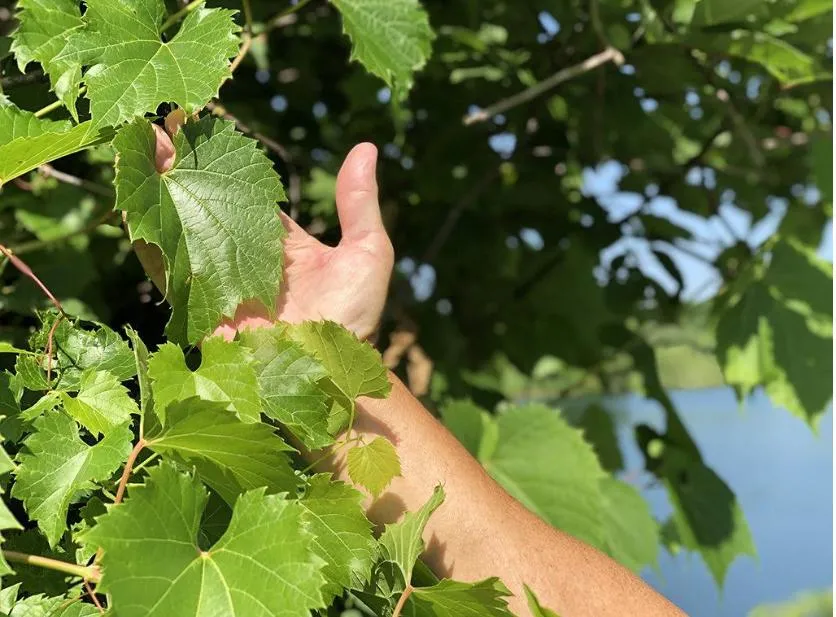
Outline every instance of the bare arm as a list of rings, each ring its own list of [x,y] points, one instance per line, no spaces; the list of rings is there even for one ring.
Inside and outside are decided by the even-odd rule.
[[[415,511],[427,501],[436,485],[440,483],[445,486],[446,500],[430,519],[424,538],[428,548],[423,558],[438,576],[472,582],[497,575],[515,595],[509,608],[519,615],[529,615],[522,591],[523,582],[533,589],[542,603],[564,617],[683,616],[682,612],[631,572],[602,553],[547,524],[506,493],[458,441],[422,405],[395,375],[390,374],[393,390],[388,400],[361,398],[354,432],[370,438],[381,434],[394,443],[401,461],[402,473],[376,501],[368,503],[368,516],[377,525],[394,522],[406,511]],[[339,454],[323,465],[347,482],[343,455]]]

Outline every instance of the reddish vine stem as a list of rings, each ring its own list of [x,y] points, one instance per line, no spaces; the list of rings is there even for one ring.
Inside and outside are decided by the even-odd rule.
[[[406,601],[411,594],[414,589],[411,584],[407,583],[406,587],[400,597],[398,601],[392,614],[392,617],[399,617],[405,605]]]
[[[125,465],[114,500],[114,504],[118,504],[122,501],[126,488],[127,484],[132,472],[134,464],[138,456],[146,444],[145,440],[140,438],[135,445],[128,458]]]
[[[104,614],[105,610],[104,608],[98,599],[94,590],[90,584],[89,580],[84,580],[84,586],[93,603],[98,610],[100,614]]]
[[[67,316],[61,304],[57,299],[44,284],[34,273],[29,266],[19,258],[9,249],[4,245],[0,243],[0,250],[19,271],[35,283],[63,316]]]

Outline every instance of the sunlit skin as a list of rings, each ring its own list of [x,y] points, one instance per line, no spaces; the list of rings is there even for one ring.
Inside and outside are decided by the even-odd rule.
[[[545,523],[508,495],[442,425],[422,405],[394,374],[389,374],[393,392],[387,400],[360,398],[353,434],[369,440],[381,434],[396,446],[403,472],[377,500],[365,502],[369,518],[378,525],[395,521],[406,511],[421,508],[439,482],[445,486],[446,499],[427,524],[425,560],[438,576],[472,582],[497,575],[514,594],[509,607],[517,615],[530,615],[523,593],[523,583],[532,588],[542,603],[564,617],[656,617],[685,615],[631,572],[602,553]],[[285,215],[281,217],[288,232],[284,278],[276,319],[291,322],[326,319],[337,321],[364,339],[375,333],[385,301],[393,263],[393,248],[381,220],[375,172],[377,149],[364,142],[352,148],[339,171],[336,187],[336,204],[343,238],[337,247],[324,246]],[[240,306],[234,318],[221,325],[217,332],[230,339],[238,329],[271,325],[267,311],[251,303]],[[174,147],[165,131],[157,126],[156,165],[163,174],[174,162]],[[144,266],[158,284],[162,283],[159,256],[149,246],[139,246],[137,251]],[[348,483],[342,451],[320,464]],[[306,453],[313,460],[322,459],[322,453]]]

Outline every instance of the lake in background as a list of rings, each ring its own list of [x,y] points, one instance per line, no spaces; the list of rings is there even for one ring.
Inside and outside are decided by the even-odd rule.
[[[738,497],[751,529],[759,556],[757,560],[741,557],[729,569],[722,595],[717,589],[709,572],[698,555],[683,554],[673,557],[664,550],[659,551],[661,575],[649,570],[644,573],[644,578],[693,617],[744,617],[757,604],[784,601],[801,591],[832,588],[833,463],[832,409],[822,418],[818,436],[803,422],[785,410],[774,407],[765,395],[758,393],[740,411],[732,389],[681,391],[673,395],[674,402],[708,464],[724,479]],[[643,461],[633,436],[633,424],[644,423],[663,428],[663,416],[657,403],[637,397],[626,397],[618,399],[619,433],[627,471],[642,469]],[[659,520],[666,520],[671,511],[662,487],[643,491]]]

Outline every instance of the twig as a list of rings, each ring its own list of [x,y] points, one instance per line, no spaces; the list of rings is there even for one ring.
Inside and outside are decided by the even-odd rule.
[[[252,44],[253,39],[252,24],[252,10],[249,0],[242,0],[243,11],[245,18],[244,32],[242,38],[243,42],[238,53],[230,65],[230,72],[234,73],[248,52]]]
[[[94,590],[90,584],[89,580],[84,580],[84,586],[89,596],[94,604],[98,610],[100,614],[104,614],[105,610],[99,601]]]
[[[542,81],[519,93],[495,103],[484,109],[470,114],[463,119],[464,126],[470,125],[487,120],[500,113],[529,101],[554,88],[560,84],[609,62],[619,64],[624,62],[624,58],[619,50],[610,47],[592,56],[580,63],[561,70]]]
[[[204,0],[193,0],[168,17],[161,27],[161,32],[164,32],[182,18],[202,4],[203,4]]]
[[[414,589],[411,584],[407,582],[406,586],[397,603],[392,614],[392,617],[399,617],[403,609],[408,598],[411,594]]]
[[[143,439],[139,439],[130,453],[125,465],[114,500],[114,504],[119,504],[123,499],[127,484],[132,472],[134,464],[138,455],[146,445],[147,442]]]
[[[2,553],[6,560],[15,563],[20,563],[39,567],[69,574],[81,578],[86,581],[94,582],[98,582],[100,578],[100,572],[96,566],[83,566],[46,557],[27,554],[9,550],[3,550]]]
[[[65,317],[67,316],[61,304],[53,294],[25,263],[20,259],[8,248],[0,243],[0,253],[3,253],[15,267],[19,271],[25,276],[29,278],[36,284],[61,314]]]
[[[115,194],[112,189],[88,180],[57,170],[49,164],[43,164],[38,169],[44,176],[54,178],[61,182],[84,189],[90,192],[107,197],[111,197]]]
[[[34,116],[38,118],[42,117],[61,107],[64,103],[60,100],[57,100],[52,103],[34,112]],[[86,92],[87,88],[86,86],[82,86],[78,92],[78,96],[82,95]]]

